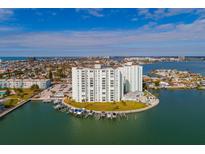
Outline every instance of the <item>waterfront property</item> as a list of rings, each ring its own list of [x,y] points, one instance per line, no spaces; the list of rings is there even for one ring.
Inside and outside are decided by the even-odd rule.
[[[115,68],[107,67],[101,67],[101,65],[97,65],[96,64],[94,68],[79,68],[73,67],[72,70],[72,97],[75,101],[80,102],[107,102],[120,101],[125,93],[138,91],[142,91],[142,66],[134,65],[130,64],[132,63],[128,63],[124,65],[125,66]]]
[[[144,111],[158,105],[159,101],[154,95],[147,91],[143,91],[145,92],[130,92],[125,95],[121,101],[115,102],[86,102],[80,103],[82,102],[76,102],[75,100],[71,99],[68,97],[63,100],[63,104],[68,106],[70,108],[76,108],[80,110],[91,110],[98,113],[102,114],[101,112],[108,112],[114,113],[117,112],[126,114],[131,113]],[[100,112],[97,111],[102,111]]]
[[[1,112],[0,117],[2,117],[6,115],[16,109],[24,104],[29,101],[31,97],[35,94],[41,90],[37,89],[31,88],[26,89],[22,89],[19,88],[15,89],[7,89],[7,94],[5,95],[4,96],[0,101],[1,108],[0,111]]]
[[[112,102],[114,103],[108,102],[90,102],[80,103],[67,99],[66,98],[64,102],[70,105],[75,108],[78,108],[97,111],[126,111],[140,109],[147,107],[148,105],[146,104],[134,101],[128,101]]]
[[[199,89],[203,89],[205,77],[200,74],[186,71],[180,71],[173,69],[159,69],[151,71],[151,76],[144,76],[144,80],[147,85],[148,88],[152,88],[156,89],[160,88],[179,89],[191,89],[195,88]]]
[[[39,85],[37,86],[41,89],[45,89],[47,88],[51,85],[51,81],[48,79],[0,79],[0,88],[29,88],[33,85]]]
[[[139,65],[133,65],[132,62],[128,62],[126,63],[121,67],[120,68],[121,73],[123,78],[124,89],[123,89],[124,91],[123,92],[124,94],[130,92],[137,92],[135,91],[142,92],[143,90],[143,86],[142,82],[143,82],[142,78],[143,72],[143,67]]]
[[[71,95],[71,84],[55,84],[50,87],[46,89],[45,89],[38,94],[33,97],[32,99],[35,100],[46,100],[44,101],[48,100],[59,99],[63,99],[65,95],[66,96],[71,97],[72,93]]]
[[[123,93],[122,78],[122,76],[119,69],[109,68],[103,68],[102,69],[100,65],[95,65],[95,68],[72,68],[72,97],[75,101],[80,102],[105,102],[120,101],[122,97]]]
[[[151,90],[151,92],[159,96],[160,100],[160,105],[147,111],[134,114],[130,114],[125,118],[117,118],[116,120],[112,121],[106,119],[97,121],[93,118],[86,117],[76,118],[65,113],[57,112],[51,104],[43,103],[40,101],[32,101],[24,105],[21,109],[11,113],[7,117],[0,120],[0,135],[1,137],[0,144],[35,144],[39,145],[44,144],[105,144],[144,144],[142,145],[149,144],[153,145],[160,144],[175,144],[173,145],[182,144],[205,144],[205,139],[203,138],[205,126],[204,119],[205,114],[204,110],[205,106],[204,99],[205,101],[205,91],[201,89],[201,91],[193,89],[187,90],[183,89],[178,91],[161,89],[159,90]],[[175,63],[158,63],[142,66],[145,74],[156,68],[168,69],[175,68],[179,70],[190,68],[190,71],[197,73],[201,73],[205,75],[204,69],[205,63],[203,62],[179,62]],[[130,96],[134,97],[138,94]]]

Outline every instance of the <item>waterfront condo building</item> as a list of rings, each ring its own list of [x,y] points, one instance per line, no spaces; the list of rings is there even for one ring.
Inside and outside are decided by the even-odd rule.
[[[75,101],[80,102],[105,102],[120,101],[123,95],[122,78],[122,76],[119,69],[109,68],[101,68],[101,65],[95,65],[95,68],[75,68],[77,67],[72,68],[72,97]]]
[[[96,64],[94,68],[83,68],[73,67],[72,70],[72,97],[75,101],[80,102],[107,102],[120,101],[124,95],[125,93],[138,91],[142,91],[142,66],[135,65],[129,64],[127,64],[122,67],[115,68],[105,67],[101,67],[101,65],[97,65]]]
[[[140,92],[143,90],[143,70],[142,66],[138,65],[132,65],[132,62],[128,62],[124,64],[123,67],[120,68],[122,74],[124,85],[124,93],[133,92],[137,91]]]
[[[0,79],[0,88],[29,88],[33,85],[38,85],[40,89],[44,89],[48,88],[51,84],[50,80],[48,79]]]

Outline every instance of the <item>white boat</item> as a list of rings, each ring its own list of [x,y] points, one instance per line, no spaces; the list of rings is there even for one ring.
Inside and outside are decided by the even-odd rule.
[[[76,113],[76,115],[82,115],[82,111],[80,110],[79,109]]]
[[[54,109],[58,109],[62,107],[61,106],[59,103],[58,105],[54,106]]]
[[[107,113],[107,118],[112,118],[112,114],[111,113]]]
[[[70,113],[73,113],[73,110],[71,109],[70,108],[68,112]]]
[[[91,116],[93,115],[93,111],[92,110],[88,112],[88,115]]]
[[[116,118],[117,116],[116,112],[115,114],[114,112],[112,115],[112,118]]]
[[[102,118],[106,117],[106,113],[104,112],[102,112],[101,115]]]
[[[56,100],[53,101],[54,106],[55,105],[60,103],[62,101],[60,101],[56,99]]]
[[[62,112],[64,112],[68,109],[64,108],[59,110]]]
[[[43,100],[43,103],[50,103],[52,101],[50,100]]]

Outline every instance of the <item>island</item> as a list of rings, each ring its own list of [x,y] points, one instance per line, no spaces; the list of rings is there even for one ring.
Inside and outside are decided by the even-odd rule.
[[[147,89],[188,89],[205,89],[205,78],[204,76],[200,74],[187,71],[181,71],[174,69],[158,69],[151,71],[148,76],[144,76],[143,81],[144,79],[144,87]]]

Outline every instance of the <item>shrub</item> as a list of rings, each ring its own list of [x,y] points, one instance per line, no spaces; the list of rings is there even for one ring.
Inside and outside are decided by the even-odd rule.
[[[6,108],[14,107],[17,103],[19,101],[16,99],[10,99],[3,103],[3,104],[5,107]]]

